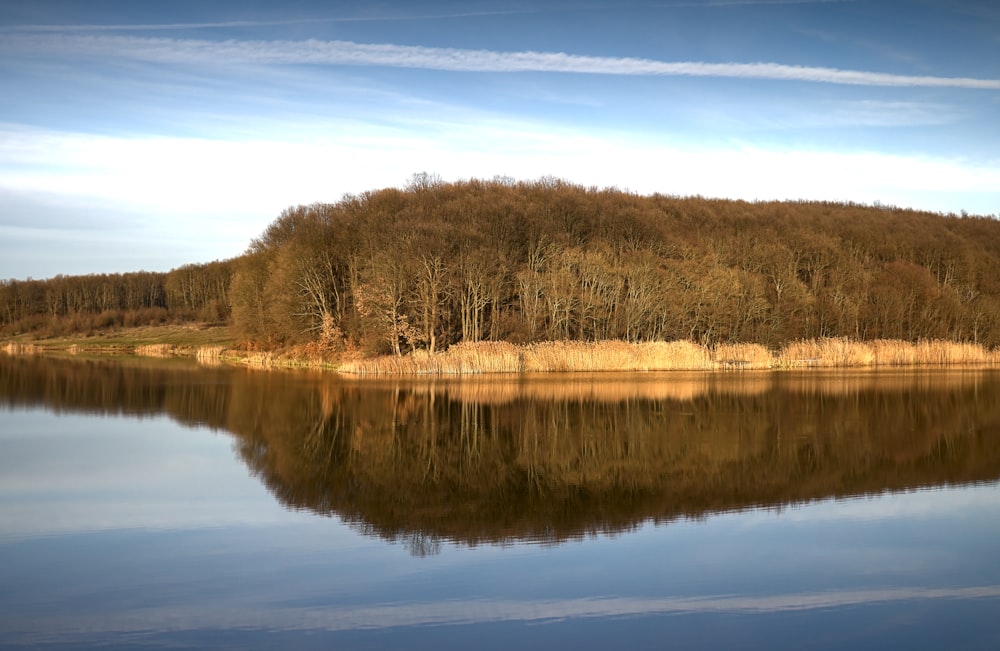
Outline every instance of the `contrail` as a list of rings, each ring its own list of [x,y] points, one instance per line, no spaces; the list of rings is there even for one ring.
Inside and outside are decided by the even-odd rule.
[[[588,74],[618,76],[683,76],[800,81],[831,84],[895,87],[933,87],[1000,90],[1000,79],[906,75],[825,67],[791,65],[771,62],[733,62],[671,61],[626,57],[599,57],[556,52],[518,51],[512,52],[383,44],[370,44],[342,41],[227,40],[223,41],[102,35],[38,35],[14,34],[0,41],[0,52],[23,55],[125,58],[156,63],[201,65],[228,64],[332,65],[375,66],[461,72],[504,73],[530,72]]]

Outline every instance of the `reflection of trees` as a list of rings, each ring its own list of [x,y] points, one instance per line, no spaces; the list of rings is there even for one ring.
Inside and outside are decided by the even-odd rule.
[[[224,428],[230,392],[227,379],[232,375],[225,370],[200,367],[189,360],[153,360],[126,358],[120,360],[98,359],[68,359],[0,356],[0,406],[19,407],[44,406],[56,412],[80,412],[104,415],[146,416],[167,413],[183,424]]]
[[[1000,452],[995,444],[1000,431],[1000,399],[993,397],[997,377],[980,373],[812,375],[677,376],[683,398],[674,397],[673,380],[635,383],[632,397],[621,379],[574,377],[575,390],[552,380],[498,382],[491,398],[490,383],[388,384],[318,384],[310,391],[276,398],[277,409],[240,446],[245,459],[281,501],[291,506],[338,515],[372,533],[409,542],[417,534],[472,543],[520,538],[559,540],[589,532],[620,531],[650,519],[664,521],[725,510],[948,483],[995,479],[1000,471]]]
[[[404,543],[414,554],[433,554],[442,538],[474,543],[527,538],[554,542],[587,533],[622,531],[648,520],[662,521],[754,506],[779,506],[798,501],[994,479],[1000,476],[1000,377],[995,371],[696,374],[517,377],[428,383],[361,383],[328,376],[91,363],[6,359],[0,369],[0,404],[47,404],[50,408],[138,414],[165,412],[183,422],[224,427],[235,434],[240,456],[284,505],[341,517],[364,531]]]

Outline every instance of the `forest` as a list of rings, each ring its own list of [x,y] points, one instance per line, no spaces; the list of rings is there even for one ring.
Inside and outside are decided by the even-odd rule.
[[[937,339],[1000,346],[1000,223],[995,216],[946,215],[887,206],[820,202],[755,202],[633,193],[612,188],[588,188],[552,178],[521,182],[503,178],[446,183],[421,173],[404,186],[344,196],[340,201],[288,208],[236,259],[184,266],[165,273],[144,272],[0,281],[0,335],[53,335],[120,326],[201,321],[229,324],[248,350],[273,350],[307,346],[325,353],[398,354],[422,349],[432,353],[462,342],[626,341],[633,342],[688,340],[706,346],[746,341],[774,348],[796,340],[833,337],[914,341]]]

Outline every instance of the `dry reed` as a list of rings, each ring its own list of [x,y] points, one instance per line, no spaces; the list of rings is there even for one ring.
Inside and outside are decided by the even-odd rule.
[[[822,367],[846,367],[871,366],[877,363],[876,355],[868,343],[840,338],[822,338],[792,342],[783,347],[778,353],[775,366],[783,368]]]
[[[170,357],[175,354],[175,345],[161,343],[159,344],[149,344],[136,346],[133,353],[138,356],[153,357],[161,358]]]
[[[990,351],[978,344],[937,340],[926,340],[915,342],[896,340],[875,340],[866,342],[838,338],[799,341],[788,344],[778,353],[776,366],[790,368],[814,366],[821,367],[913,366],[922,365],[968,365],[997,363],[1000,359],[997,351]]]
[[[874,340],[867,343],[872,351],[874,358],[874,364],[882,366],[909,366],[917,363],[916,351],[912,343],[896,340]]]
[[[369,375],[424,374],[446,375],[451,374],[545,372],[649,371],[658,370],[707,370],[714,367],[710,352],[704,347],[688,341],[630,343],[616,340],[597,342],[578,342],[572,341],[544,342],[521,347],[503,342],[480,342],[459,344],[442,353],[432,355],[420,350],[405,356],[388,356],[344,362],[339,368],[342,372]]]
[[[952,342],[936,340],[918,342],[915,346],[917,350],[917,357],[922,363],[944,365],[973,364],[980,364],[987,363],[990,359],[990,353],[981,346],[966,342]]]
[[[711,352],[705,347],[689,340],[680,340],[667,342],[662,341],[654,342],[646,342],[635,344],[639,364],[633,370],[647,371],[670,370],[709,370],[714,368]]]
[[[453,346],[446,351],[432,355],[425,351],[417,351],[405,356],[386,356],[346,361],[339,368],[341,372],[366,375],[398,375],[427,374],[440,375],[494,373],[516,373],[524,371],[523,348],[504,342],[465,342]]]
[[[980,345],[966,342],[954,342],[938,340],[923,340],[915,343],[895,340],[875,340],[870,345],[874,352],[877,365],[888,366],[934,365],[985,364],[997,360],[996,351],[991,352]]]
[[[448,362],[448,373],[502,373],[519,372],[523,369],[522,348],[506,342],[474,342],[457,344],[448,349],[443,356]]]
[[[776,361],[774,356],[764,345],[749,343],[734,343],[730,344],[720,344],[715,347],[714,358],[716,367],[723,369],[768,369],[773,367]]]
[[[527,347],[524,352],[524,372],[589,372],[605,370],[612,371],[635,370],[636,360],[634,345],[619,341],[594,342],[554,341],[534,344]]]
[[[740,370],[784,368],[837,368],[891,366],[999,364],[1000,351],[991,351],[978,344],[932,340],[913,343],[895,340],[855,341],[844,338],[820,338],[791,342],[774,354],[760,344],[737,343],[717,345],[713,351],[692,341],[648,342],[633,343],[617,340],[593,342],[566,341],[544,342],[523,346],[500,342],[457,343],[445,352],[432,354],[420,350],[405,356],[389,356],[346,361],[339,368],[341,372],[365,375],[458,375],[488,373],[555,372],[664,371],[730,369]]]

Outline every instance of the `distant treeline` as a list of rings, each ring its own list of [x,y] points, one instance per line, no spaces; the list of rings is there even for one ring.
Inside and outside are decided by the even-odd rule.
[[[44,281],[9,281],[0,286],[0,324],[8,331],[23,324],[74,315],[157,308],[172,316],[228,318],[246,340],[264,348],[308,344],[332,351],[346,348],[399,353],[414,349],[436,350],[461,341],[623,340],[634,341],[689,339],[705,345],[739,341],[775,346],[797,339],[829,337],[916,340],[936,338],[998,346],[1000,335],[1000,222],[993,217],[951,216],[889,207],[817,202],[751,202],[634,194],[613,189],[586,188],[553,179],[524,182],[502,180],[443,183],[428,175],[416,175],[405,189],[388,189],[347,196],[337,203],[289,208],[237,259],[154,274],[60,278]]]
[[[118,326],[152,325],[190,321],[226,322],[229,318],[228,289],[232,277],[233,261],[183,266],[166,273],[144,271],[120,274],[100,274],[77,276],[59,276],[45,280],[0,280],[0,334],[12,335],[27,333],[48,336],[92,331]]]

